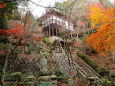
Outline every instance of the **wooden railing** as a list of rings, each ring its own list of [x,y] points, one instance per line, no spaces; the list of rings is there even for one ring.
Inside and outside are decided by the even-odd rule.
[[[62,21],[64,22],[54,19],[51,19],[49,20],[44,23],[42,23],[43,28],[51,25],[52,24],[56,24],[66,29],[73,30],[74,27],[73,26],[68,24],[68,25],[67,27],[66,22]],[[70,29],[70,27],[71,27],[71,28]]]

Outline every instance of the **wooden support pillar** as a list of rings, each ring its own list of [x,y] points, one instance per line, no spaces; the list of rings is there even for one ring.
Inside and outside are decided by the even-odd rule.
[[[47,30],[45,30],[45,36],[47,36]]]
[[[54,36],[54,26],[52,26],[52,36]]]
[[[53,37],[54,35],[54,28],[52,29],[53,31]]]
[[[52,27],[50,27],[50,36],[52,36]]]
[[[50,35],[50,24],[49,26],[49,37]]]
[[[46,37],[46,30],[44,32]]]
[[[47,30],[47,37],[48,35],[48,28]]]
[[[45,34],[47,37],[47,30],[45,30]]]
[[[47,37],[49,35],[48,32],[48,28],[47,31]]]
[[[50,28],[48,28],[48,33],[49,31],[48,36],[50,36]]]
[[[56,37],[57,35],[57,28],[56,30]]]
[[[72,30],[71,32],[71,39],[72,37]]]
[[[45,30],[45,34],[47,37],[47,30]]]

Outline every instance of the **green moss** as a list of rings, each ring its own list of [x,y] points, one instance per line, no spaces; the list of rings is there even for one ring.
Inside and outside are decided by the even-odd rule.
[[[51,44],[51,42],[49,38],[50,37],[44,37],[43,40],[43,42],[47,44]]]
[[[0,50],[8,50],[10,46],[9,47],[9,43],[0,43]]]

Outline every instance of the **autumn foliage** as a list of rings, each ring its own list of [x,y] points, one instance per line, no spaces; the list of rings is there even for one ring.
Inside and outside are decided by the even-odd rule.
[[[0,6],[0,8],[2,8],[6,7],[6,3],[1,3]]]
[[[0,34],[4,35],[5,34],[9,34],[10,36],[10,37],[14,38],[14,37],[18,38],[22,36],[23,36],[23,28],[21,24],[17,24],[16,22],[15,27],[8,29],[10,30],[5,30],[0,28]]]
[[[25,34],[23,28],[24,27],[20,24],[16,23],[12,26],[7,26],[9,27],[13,27],[11,28],[10,28],[7,30],[0,28],[0,33],[1,35],[5,35],[8,34],[11,39],[19,39],[17,40],[21,39],[25,42],[26,42],[25,38],[30,34]],[[39,42],[40,38],[41,37],[36,37],[38,38],[34,38],[34,41]]]
[[[92,33],[88,38],[86,42],[87,42],[87,45],[95,49],[96,50],[98,51],[96,52],[103,53],[113,53],[111,52],[115,50],[115,8],[111,7],[105,8],[101,6],[101,7],[96,5],[92,7],[89,14],[89,18],[91,22],[91,26],[94,27],[98,27],[96,26],[100,27],[98,28],[96,33]]]

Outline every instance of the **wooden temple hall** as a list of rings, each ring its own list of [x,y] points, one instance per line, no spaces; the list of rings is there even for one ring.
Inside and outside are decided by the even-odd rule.
[[[69,32],[69,33],[71,37],[74,31],[75,26],[73,20],[68,17],[67,17],[64,15],[60,13],[55,11],[56,10],[49,9],[51,10],[47,11],[46,12],[43,16],[39,18],[39,21],[41,21],[41,25],[43,34],[46,36],[60,36],[57,34],[61,31],[64,31]]]

